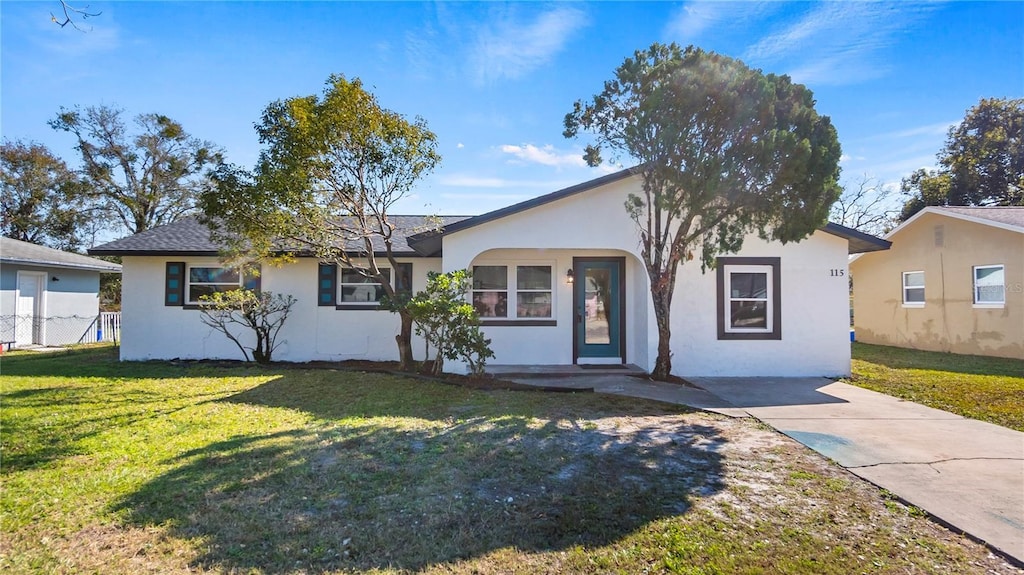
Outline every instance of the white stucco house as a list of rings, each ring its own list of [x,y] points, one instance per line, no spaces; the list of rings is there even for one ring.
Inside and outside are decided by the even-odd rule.
[[[0,341],[6,346],[20,347],[32,345],[54,346],[95,341],[95,323],[99,313],[99,286],[101,273],[120,273],[121,265],[89,257],[4,237],[0,241]]]
[[[640,179],[628,169],[476,217],[443,217],[441,229],[402,236],[397,243],[399,269],[388,272],[414,291],[424,289],[428,272],[473,269],[472,299],[496,356],[490,363],[508,365],[626,363],[653,370],[658,340],[647,276],[638,253],[639,235],[623,206],[628,192],[640,192]],[[802,242],[783,245],[748,237],[741,253],[719,259],[717,269],[704,274],[694,261],[681,266],[672,309],[673,370],[676,375],[737,376],[848,375],[850,368],[847,262],[849,254],[888,248],[888,242],[830,223]],[[395,360],[398,317],[377,308],[378,289],[360,276],[304,256],[283,267],[263,266],[257,283],[219,266],[218,251],[205,227],[192,218],[93,248],[90,253],[123,257],[122,360],[240,357],[233,344],[201,323],[197,303],[201,294],[242,285],[292,295],[299,300],[281,333],[275,359],[283,361]],[[421,230],[426,217],[404,216],[393,218],[399,229]],[[423,343],[414,341],[414,352],[422,355]]]

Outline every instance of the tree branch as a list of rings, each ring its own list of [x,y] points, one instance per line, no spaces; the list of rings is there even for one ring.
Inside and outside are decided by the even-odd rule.
[[[94,13],[88,12],[89,6],[85,6],[85,8],[76,8],[71,6],[64,0],[59,0],[63,11],[64,20],[60,21],[52,12],[50,13],[52,22],[63,28],[69,24],[75,29],[82,32],[86,32],[75,23],[72,19],[72,14],[76,14],[80,16],[83,21],[91,17],[99,16],[103,12],[98,12]]]

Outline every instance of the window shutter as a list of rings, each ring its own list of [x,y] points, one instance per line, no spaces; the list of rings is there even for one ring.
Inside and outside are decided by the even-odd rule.
[[[165,269],[165,306],[184,306],[185,262],[167,262]]]
[[[326,264],[319,264],[317,283],[318,289],[317,295],[318,306],[335,306],[337,295],[337,266],[333,264]]]

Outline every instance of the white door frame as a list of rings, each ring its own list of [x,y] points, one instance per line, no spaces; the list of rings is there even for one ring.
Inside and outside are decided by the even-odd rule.
[[[45,290],[48,274],[44,272],[39,272],[19,270],[17,276],[15,314],[16,314],[15,329],[16,346],[44,343],[45,315]],[[28,320],[31,324],[28,330],[28,340],[25,339],[25,332],[20,326],[25,320],[21,304],[22,292],[22,278],[27,276],[34,276],[36,280],[36,292],[32,296],[34,300],[31,312],[32,316]]]

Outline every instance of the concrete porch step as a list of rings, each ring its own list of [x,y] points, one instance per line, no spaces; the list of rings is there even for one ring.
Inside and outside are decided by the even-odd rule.
[[[539,378],[605,375],[646,376],[647,372],[635,364],[612,364],[609,365],[486,365],[486,373],[490,374],[503,379],[520,378]]]

